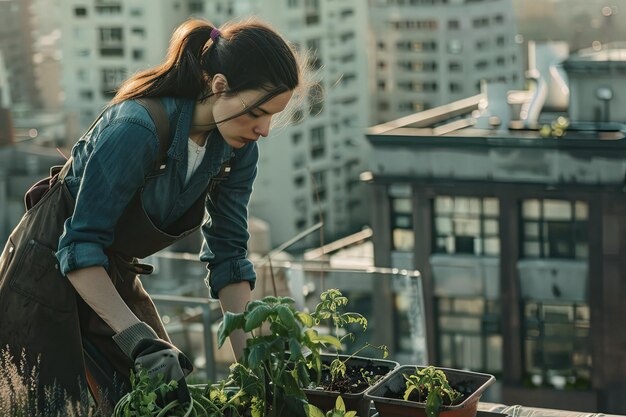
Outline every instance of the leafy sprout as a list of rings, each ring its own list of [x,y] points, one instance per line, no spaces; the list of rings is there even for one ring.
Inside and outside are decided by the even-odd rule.
[[[421,369],[416,367],[415,372],[407,377],[405,374],[404,378],[406,379],[406,387],[403,398],[407,401],[413,392],[417,393],[419,402],[423,402],[424,396],[426,405],[425,409],[427,417],[438,417],[444,397],[448,397],[451,404],[460,399],[463,395],[451,387],[444,372],[432,366],[429,366]]]

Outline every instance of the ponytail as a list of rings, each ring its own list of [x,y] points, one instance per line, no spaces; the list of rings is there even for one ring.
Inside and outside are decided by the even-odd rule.
[[[110,104],[116,104],[125,100],[147,97],[169,96],[196,99],[201,96],[211,95],[202,63],[204,54],[214,43],[210,36],[214,26],[204,20],[193,19],[187,21],[177,28],[170,41],[170,45],[165,60],[160,65],[138,73],[132,76],[121,85]]]

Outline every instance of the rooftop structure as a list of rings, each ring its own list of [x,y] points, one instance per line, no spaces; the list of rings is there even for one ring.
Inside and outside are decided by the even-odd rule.
[[[428,357],[432,363],[484,371],[498,375],[502,403],[580,411],[626,412],[623,399],[626,356],[621,347],[626,341],[620,327],[626,310],[617,291],[625,280],[623,261],[626,257],[626,222],[622,213],[626,210],[626,127],[619,117],[607,121],[576,119],[571,108],[588,84],[596,81],[580,72],[581,82],[569,84],[569,111],[545,108],[549,89],[537,75],[532,92],[508,91],[501,85],[484,85],[480,94],[372,127],[367,136],[375,151],[371,170],[361,176],[372,188],[375,265],[421,270],[423,282]],[[386,339],[396,340],[404,329],[389,329]],[[572,79],[572,57],[563,65]],[[386,294],[388,290],[383,282],[375,291]],[[395,305],[389,302],[390,317]]]

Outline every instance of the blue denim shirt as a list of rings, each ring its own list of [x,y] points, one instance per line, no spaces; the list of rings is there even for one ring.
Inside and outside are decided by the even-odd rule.
[[[170,131],[175,132],[168,151],[165,172],[146,183],[146,176],[152,172],[158,151],[158,142],[155,125],[145,108],[131,100],[109,107],[96,127],[80,139],[72,149],[73,165],[65,180],[69,190],[76,200],[74,215],[65,222],[57,255],[63,275],[73,270],[94,266],[108,267],[108,260],[104,250],[112,244],[117,221],[137,190],[145,184],[142,199],[146,212],[156,227],[165,229],[181,217],[206,189],[211,178],[218,173],[222,163],[234,157],[230,176],[221,183],[217,204],[206,204],[208,215],[202,226],[204,240],[199,259],[208,263],[211,294],[214,298],[222,288],[232,283],[248,281],[253,288],[256,276],[252,263],[246,258],[248,237],[247,208],[257,170],[258,145],[253,142],[235,150],[227,144],[215,128],[209,136],[205,158],[186,186],[184,182],[187,168],[188,138],[195,103],[191,100],[175,98],[163,98],[170,122]]]

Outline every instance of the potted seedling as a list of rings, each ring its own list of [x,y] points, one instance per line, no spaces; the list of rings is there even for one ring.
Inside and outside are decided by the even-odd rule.
[[[375,346],[367,343],[351,355],[340,354],[343,343],[346,339],[354,340],[354,334],[348,330],[348,326],[355,325],[361,327],[362,332],[367,329],[367,320],[359,313],[345,311],[349,299],[336,289],[330,289],[321,294],[320,301],[315,310],[311,315],[317,325],[325,321],[330,322],[330,326],[333,330],[335,338],[341,342],[341,346],[333,345],[335,353],[321,354],[321,373],[312,376],[313,381],[304,391],[309,402],[325,411],[333,409],[338,397],[342,396],[348,409],[356,410],[359,416],[368,416],[370,407],[371,401],[364,398],[365,391],[376,382],[398,366],[397,362],[381,359],[374,359],[357,356],[362,351],[369,348],[380,350],[384,359],[389,354],[386,346]],[[320,369],[318,365],[310,369]],[[344,334],[340,336],[342,329]]]
[[[321,335],[313,328],[314,320],[311,315],[294,309],[294,300],[288,297],[270,297],[250,302],[243,313],[226,313],[218,331],[218,343],[220,347],[234,330],[240,329],[251,334],[239,363],[234,366],[231,374],[237,384],[243,388],[247,396],[252,398],[253,415],[272,417],[307,415],[308,408],[305,395],[302,389],[310,383],[309,367],[313,368],[314,372],[321,373],[321,349],[330,346],[340,347],[340,341],[332,335]],[[260,332],[262,328],[269,329],[268,333]]]
[[[453,369],[418,366],[400,366],[372,387],[366,391],[365,397],[373,401],[380,417],[400,417],[419,416],[432,417],[474,417],[477,412],[478,401],[487,387],[496,380],[493,375]]]

